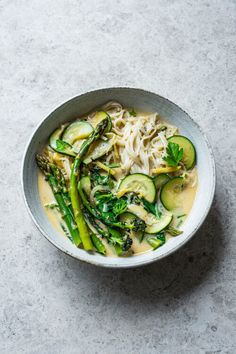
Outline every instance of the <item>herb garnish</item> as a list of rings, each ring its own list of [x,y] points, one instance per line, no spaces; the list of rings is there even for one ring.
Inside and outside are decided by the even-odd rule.
[[[179,148],[181,147],[177,144],[172,142],[169,142],[167,148],[166,147],[167,155],[168,156],[163,157],[163,160],[166,161],[169,166],[178,166],[178,165],[181,160],[183,156],[183,148]]]

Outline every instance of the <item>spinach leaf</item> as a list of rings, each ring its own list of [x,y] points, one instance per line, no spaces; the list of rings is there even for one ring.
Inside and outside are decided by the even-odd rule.
[[[148,211],[148,212],[153,214],[159,218],[160,218],[162,214],[158,209],[158,205],[156,203],[154,204],[147,201],[146,199],[142,198],[141,200],[145,210]]]

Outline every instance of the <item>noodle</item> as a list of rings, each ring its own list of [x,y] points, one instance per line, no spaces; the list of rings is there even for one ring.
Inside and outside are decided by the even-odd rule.
[[[152,176],[154,172],[151,170],[161,167],[166,167],[166,162],[162,159],[167,155],[166,150],[168,143],[167,139],[177,133],[178,129],[174,126],[162,121],[158,113],[145,114],[140,112],[131,112],[127,109],[124,109],[120,103],[111,100],[101,108],[108,113],[112,121],[112,130],[106,134],[103,140],[110,139],[114,147],[102,159],[105,164],[117,163],[122,166],[116,171],[116,177],[122,178],[131,173],[143,173]],[[191,171],[187,171],[183,163],[181,163],[181,169],[176,171],[175,175],[185,177],[185,183],[190,184],[193,188],[197,183],[197,175],[195,169]],[[66,179],[69,179],[71,168],[71,163],[69,158],[65,156],[61,157],[57,154],[53,154],[57,159],[61,160],[60,162],[65,172]],[[89,122],[96,115],[96,111],[91,113],[86,118]],[[83,140],[76,142],[78,150]]]
[[[114,145],[114,150],[105,157],[105,162],[111,161],[111,159],[121,164],[123,175],[124,176],[130,173],[136,173],[138,172],[152,175],[152,169],[157,167],[166,166],[166,164],[163,158],[166,154],[166,148],[168,144],[167,138],[177,132],[177,128],[169,124],[163,124],[158,113],[152,113],[148,115],[141,113],[137,113],[135,117],[128,109],[124,109],[118,102],[109,102],[101,108],[107,111],[111,118],[113,127],[112,131],[116,137],[116,141]]]

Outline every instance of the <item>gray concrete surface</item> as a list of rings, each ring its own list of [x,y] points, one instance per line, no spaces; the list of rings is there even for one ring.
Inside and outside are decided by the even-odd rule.
[[[1,138],[0,161],[1,165],[0,224],[0,353],[64,354],[81,353],[128,353],[196,354],[236,353],[235,327],[236,321],[235,280],[236,276],[235,199],[236,33],[236,2],[232,0],[197,1],[171,0],[122,1],[96,0],[50,0],[1,0],[0,5],[0,100]],[[205,223],[194,239],[183,249],[163,261],[141,269],[119,271],[99,269],[76,261],[63,254],[46,241],[36,229],[27,213],[22,198],[20,184],[20,168],[24,147],[35,126],[54,108],[71,97],[91,89],[118,85],[144,88],[161,94],[174,101],[192,115],[206,131],[214,147],[218,174],[217,189],[213,207]]]

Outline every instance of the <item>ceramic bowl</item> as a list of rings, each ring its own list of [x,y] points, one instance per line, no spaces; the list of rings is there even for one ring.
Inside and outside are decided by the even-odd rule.
[[[41,122],[34,132],[28,144],[23,158],[22,175],[22,181],[24,197],[28,210],[34,222],[43,235],[55,246],[67,254],[79,260],[84,261],[99,266],[115,268],[125,268],[141,266],[162,259],[177,250],[192,238],[204,221],[210,209],[213,199],[215,188],[215,165],[212,150],[209,143],[198,124],[185,112],[175,104],[164,98],[156,94],[139,89],[129,88],[107,88],[86,93],[73,98],[60,106]],[[132,107],[149,112],[158,112],[165,120],[179,128],[181,134],[189,137],[196,147],[197,155],[197,164],[199,180],[197,194],[190,214],[182,227],[183,234],[178,237],[173,238],[160,248],[143,254],[130,257],[105,257],[96,253],[89,253],[81,249],[75,247],[67,238],[62,236],[50,223],[40,202],[37,181],[38,170],[35,161],[35,154],[47,143],[49,135],[61,124],[66,121],[71,120],[83,115],[97,107],[111,100],[115,100],[120,102],[123,106]]]

